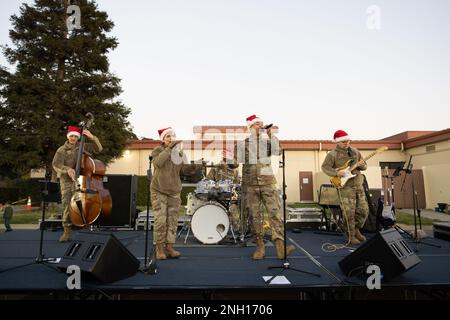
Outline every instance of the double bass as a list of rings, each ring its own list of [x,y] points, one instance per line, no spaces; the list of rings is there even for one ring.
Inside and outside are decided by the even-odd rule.
[[[93,156],[84,150],[85,142],[85,137],[82,130],[91,128],[94,121],[93,114],[86,114],[87,120],[82,123],[81,130],[81,136],[76,165],[75,174],[76,189],[70,203],[70,216],[72,224],[81,227],[89,226],[96,221],[99,217],[106,218],[111,214],[112,206],[112,199],[109,191],[103,187],[103,177],[106,172],[106,166],[102,161],[93,158]]]

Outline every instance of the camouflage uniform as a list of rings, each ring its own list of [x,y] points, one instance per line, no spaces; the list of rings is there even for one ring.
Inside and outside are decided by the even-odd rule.
[[[150,188],[151,188],[152,207],[154,216],[154,244],[158,245],[167,244],[174,244],[176,240],[176,234],[178,223],[178,218],[181,201],[180,195],[182,188],[180,177],[180,171],[188,175],[192,169],[188,164],[186,156],[182,150],[177,151],[163,144],[152,151],[151,155],[153,158],[154,171]]]
[[[238,171],[235,167],[234,169],[222,161],[218,166],[211,169],[208,174],[206,178],[209,180],[217,181],[230,180],[235,184],[239,184],[240,182]],[[230,214],[231,222],[234,233],[240,229],[239,223],[240,219],[240,210],[238,204],[234,202],[230,202],[230,205],[228,209]]]
[[[56,152],[52,162],[52,166],[60,180],[61,198],[63,209],[63,226],[67,228],[71,227],[70,213],[69,209],[71,200],[77,184],[72,180],[68,174],[69,168],[75,169],[79,148],[79,141],[74,146],[67,141],[64,145],[59,148]],[[103,149],[97,137],[93,136],[93,143],[87,143],[83,146],[85,151],[92,154],[99,154]]]
[[[283,224],[280,199],[275,177],[272,171],[271,160],[271,155],[280,155],[280,148],[278,139],[272,135],[271,141],[263,136],[252,133],[250,137],[241,142],[237,145],[234,153],[236,162],[243,163],[242,187],[245,191],[247,205],[252,221],[256,238],[262,239],[264,235],[263,225],[264,219],[263,211],[260,206],[262,204],[266,209],[269,214],[272,240],[284,240]]]
[[[355,228],[359,229],[363,228],[369,212],[369,210],[363,186],[364,178],[360,171],[368,169],[365,163],[356,168],[352,173],[357,176],[349,180],[348,180],[344,187],[338,190],[340,195],[341,209],[344,214],[345,230],[346,233],[350,232],[350,236],[355,235]],[[350,147],[348,149],[337,146],[336,148],[328,153],[322,165],[322,171],[330,176],[337,176],[338,168],[342,167],[350,159],[352,164],[360,160],[361,160],[361,154],[357,149]]]

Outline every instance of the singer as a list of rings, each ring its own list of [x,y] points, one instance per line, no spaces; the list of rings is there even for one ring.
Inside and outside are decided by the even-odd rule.
[[[269,218],[272,240],[275,244],[277,255],[279,259],[284,259],[284,225],[282,216],[281,205],[276,179],[272,170],[271,163],[271,157],[273,152],[278,153],[272,155],[279,155],[281,150],[278,139],[272,135],[271,129],[272,125],[264,126],[262,120],[254,115],[246,119],[250,133],[250,137],[239,143],[236,147],[234,153],[234,161],[238,163],[243,163],[242,176],[242,189],[245,190],[246,198],[246,205],[252,218],[253,227],[256,237],[256,249],[253,255],[253,260],[259,260],[265,258],[264,232],[263,225],[264,217],[263,213],[260,209],[262,204],[269,214]],[[296,249],[291,245],[285,249],[288,256],[291,253]],[[262,133],[263,128],[267,128],[268,140]]]
[[[150,187],[151,191],[152,207],[154,215],[154,236],[153,243],[156,249],[156,260],[163,260],[169,258],[177,258],[182,254],[173,248],[176,240],[176,234],[178,222],[178,214],[181,203],[180,195],[182,187],[180,177],[180,172],[188,162],[186,156],[181,148],[180,141],[175,141],[175,131],[170,127],[158,130],[158,133],[162,142],[160,146],[153,150],[151,157],[153,161],[154,172]],[[183,161],[174,163],[173,159],[180,157]]]

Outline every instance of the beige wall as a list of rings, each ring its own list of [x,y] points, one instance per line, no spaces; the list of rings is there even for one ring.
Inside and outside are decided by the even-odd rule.
[[[300,199],[299,171],[311,171],[313,175],[313,185],[314,201],[318,201],[318,192],[322,184],[330,184],[330,178],[321,171],[321,166],[327,154],[327,151],[286,151],[286,177],[288,202],[298,202]],[[389,150],[387,151],[376,155],[368,160],[368,168],[364,173],[367,177],[370,188],[382,188],[381,171],[379,164],[380,161],[404,161],[405,156],[401,151],[395,150]],[[365,150],[361,152],[364,158],[373,151],[366,151]],[[281,174],[279,180],[281,179]]]
[[[122,157],[114,161],[108,165],[107,170],[107,174],[128,174],[145,176],[147,174],[147,170],[149,166],[149,160],[148,160],[151,150],[125,150]]]
[[[438,202],[450,203],[450,140],[435,144],[437,151],[426,153],[425,146],[409,149],[404,152],[397,150],[389,150],[375,156],[368,161],[368,169],[365,173],[368,179],[370,188],[382,188],[380,161],[407,161],[411,153],[413,157],[414,169],[423,169],[427,208],[435,208]],[[326,157],[327,151],[286,151],[286,168],[287,202],[296,202],[300,201],[299,188],[299,171],[309,171],[313,173],[314,201],[318,200],[317,192],[322,184],[329,184],[329,177],[321,172],[321,165]],[[124,152],[123,157],[109,164],[107,173],[112,174],[125,174],[146,175],[148,167],[148,160],[151,150],[130,150]],[[221,150],[185,150],[189,160],[198,160],[202,158],[207,161],[217,163],[221,160]],[[282,185],[282,171],[278,166],[281,158],[273,157],[272,164],[280,189]],[[362,155],[366,156],[373,151],[362,150]]]
[[[413,165],[413,169],[422,169],[424,176],[425,193],[426,199],[426,207],[433,210],[439,202],[450,203],[450,141],[446,141],[437,143],[434,144],[436,148],[434,152],[426,152],[426,146],[422,146],[413,148],[407,150],[407,159],[409,159],[409,155],[413,156],[412,161]]]

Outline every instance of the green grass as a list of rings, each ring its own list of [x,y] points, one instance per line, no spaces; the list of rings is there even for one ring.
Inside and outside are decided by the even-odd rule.
[[[414,225],[414,216],[410,214],[397,210],[396,213],[396,222],[400,224],[409,225]],[[435,220],[429,218],[423,217],[421,217],[422,226],[423,225],[433,225],[433,223]],[[418,219],[417,222],[418,224]]]
[[[42,216],[42,211],[38,209],[34,209],[31,211],[14,212],[13,217],[11,221],[11,224],[38,224],[39,220]],[[0,223],[3,224],[3,215],[1,215],[0,218]],[[46,215],[46,218],[50,216]]]

